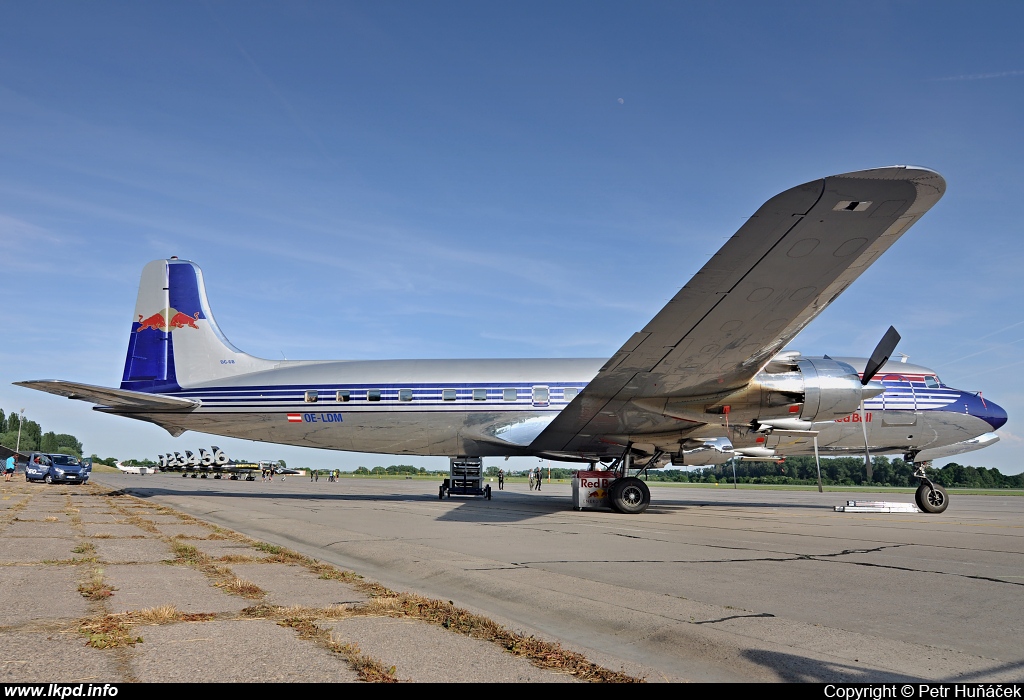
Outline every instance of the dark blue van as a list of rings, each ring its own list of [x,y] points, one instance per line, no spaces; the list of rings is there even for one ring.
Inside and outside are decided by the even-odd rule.
[[[63,454],[50,454],[33,452],[29,456],[25,469],[26,481],[43,481],[47,483],[86,483],[91,471],[75,456]]]

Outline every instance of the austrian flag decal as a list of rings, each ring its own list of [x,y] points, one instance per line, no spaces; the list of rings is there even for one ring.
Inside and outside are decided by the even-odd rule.
[[[302,422],[302,417],[301,413],[288,413],[287,418],[288,422],[296,423],[298,422]]]

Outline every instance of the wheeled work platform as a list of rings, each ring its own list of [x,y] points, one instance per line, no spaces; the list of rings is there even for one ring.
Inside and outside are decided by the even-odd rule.
[[[487,500],[491,500],[491,486],[484,484],[482,457],[451,457],[450,462],[450,473],[449,478],[444,480],[439,489],[439,500],[453,495],[466,496],[484,496]]]

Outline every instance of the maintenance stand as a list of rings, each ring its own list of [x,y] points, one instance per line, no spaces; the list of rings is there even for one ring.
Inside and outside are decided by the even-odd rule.
[[[482,457],[450,457],[450,477],[444,480],[439,489],[439,500],[452,495],[471,496],[484,496],[487,500],[491,499],[491,485],[484,485]]]

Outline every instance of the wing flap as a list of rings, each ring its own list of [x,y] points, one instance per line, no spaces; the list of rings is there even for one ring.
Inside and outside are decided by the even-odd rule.
[[[944,193],[945,181],[932,170],[898,166],[834,176],[795,187],[768,200],[640,332],[634,334],[597,376],[530,446],[535,450],[580,452],[595,448],[602,435],[629,435],[659,424],[648,411],[630,408],[635,398],[710,396],[741,387],[841,293]]]
[[[66,397],[66,398],[91,402],[120,411],[187,411],[198,407],[200,402],[188,399],[156,394],[104,387],[59,380],[34,380],[14,383],[17,385]]]

